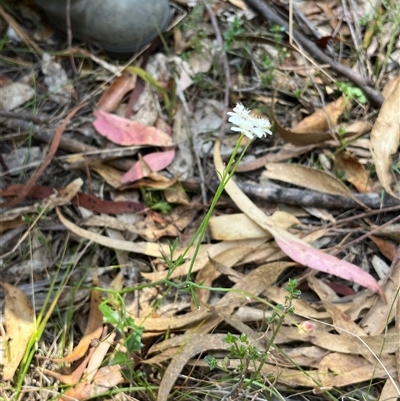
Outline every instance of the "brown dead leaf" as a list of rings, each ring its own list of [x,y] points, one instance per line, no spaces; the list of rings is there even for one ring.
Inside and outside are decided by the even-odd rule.
[[[99,371],[99,369],[104,360],[107,353],[115,338],[116,334],[115,332],[110,334],[95,347],[87,366],[87,374],[84,376],[82,381],[78,383],[72,388],[66,391],[61,397],[65,401],[70,401],[70,396],[78,400],[83,400],[89,397],[94,393],[94,395],[100,394],[97,391],[97,382],[94,380]],[[104,374],[100,374],[99,378],[101,382],[104,379]]]
[[[84,373],[88,363],[96,347],[91,347],[88,352],[83,359],[71,374],[65,375],[67,374],[62,374],[58,372],[45,369],[41,369],[46,374],[56,378],[65,384],[70,385],[74,385],[79,382]]]
[[[380,183],[387,192],[393,196],[398,197],[398,195],[392,190],[391,185],[393,177],[391,171],[392,155],[396,153],[399,145],[400,139],[400,75],[392,91],[385,100],[381,108],[372,130],[371,135],[371,152],[377,175]]]
[[[4,315],[6,332],[8,339],[5,346],[6,350],[5,354],[7,359],[4,361],[3,376],[3,381],[12,380],[16,371],[23,357],[30,339],[35,330],[35,316],[34,311],[30,304],[26,295],[23,291],[12,285],[1,281],[0,285],[4,291],[5,305]]]
[[[335,101],[326,105],[325,109],[319,109],[311,115],[305,118],[291,130],[297,134],[320,133],[326,131],[337,126],[338,120],[340,116],[344,113],[349,103],[348,99],[344,97],[340,97]]]
[[[287,129],[281,126],[277,120],[274,113],[274,107],[272,107],[272,119],[274,122],[277,131],[286,142],[301,146],[310,145],[323,142],[332,139],[332,135],[329,131],[337,126],[339,118],[344,112],[348,104],[348,99],[341,97],[334,102],[328,104],[324,109],[320,109],[311,115],[302,120],[297,126],[292,129]]]
[[[395,257],[397,251],[397,247],[394,242],[388,241],[376,236],[370,235],[369,237],[378,247],[381,253],[387,258],[391,261],[393,261]]]
[[[79,359],[84,356],[88,349],[92,341],[99,339],[102,333],[103,329],[103,316],[99,309],[99,305],[102,300],[101,294],[99,291],[93,290],[91,294],[90,310],[88,323],[84,335],[78,344],[71,353],[67,356],[63,358],[52,359],[58,363],[73,362]]]
[[[370,184],[371,182],[368,173],[362,164],[358,160],[355,156],[351,155],[348,151],[338,153],[335,157],[334,162],[334,166],[338,172],[341,177],[342,175],[344,179],[353,184],[359,193],[367,193],[373,191]]]
[[[103,111],[108,112],[114,111],[118,106],[125,95],[135,87],[136,83],[137,75],[132,73],[128,71],[124,71],[122,75],[116,78],[112,84],[104,91],[98,103],[98,108]]]
[[[259,169],[263,167],[268,163],[278,163],[293,158],[300,156],[314,149],[318,145],[296,146],[290,143],[286,143],[276,152],[272,151],[263,156],[256,158],[258,159],[247,161],[249,162],[242,161],[237,168],[235,172],[244,172],[253,171]]]

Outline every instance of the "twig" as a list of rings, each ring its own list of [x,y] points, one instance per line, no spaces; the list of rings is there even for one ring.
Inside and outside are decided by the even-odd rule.
[[[44,124],[49,122],[50,118],[49,116],[43,115],[34,115],[30,113],[20,112],[8,111],[4,110],[0,110],[0,117],[2,117],[14,119],[20,119],[28,121],[39,124]]]
[[[309,207],[322,207],[332,209],[352,208],[360,206],[354,199],[331,195],[309,190],[305,190],[294,188],[288,188],[273,184],[259,184],[243,182],[237,182],[238,186],[248,195],[252,195],[265,200]],[[381,198],[380,194],[370,193],[368,194],[355,194],[354,196],[357,201],[363,203],[368,207],[374,209],[380,209],[383,207],[400,206],[400,200],[389,196],[384,199]]]
[[[296,30],[293,30],[293,37],[297,43],[301,45],[312,57],[320,63],[327,64],[337,73],[347,78],[361,89],[362,89],[371,102],[377,106],[382,106],[384,99],[380,93],[370,86],[370,82],[368,82],[358,74],[348,67],[332,59],[312,42]],[[245,0],[246,3],[253,9],[264,17],[270,24],[282,26],[289,33],[289,28],[288,23],[274,12],[272,8],[261,0]]]
[[[67,39],[68,49],[70,50],[72,47],[72,38],[71,17],[71,0],[67,0],[66,5],[66,21]],[[71,51],[69,51],[69,56],[72,68],[75,76],[78,75],[78,74],[73,55]]]

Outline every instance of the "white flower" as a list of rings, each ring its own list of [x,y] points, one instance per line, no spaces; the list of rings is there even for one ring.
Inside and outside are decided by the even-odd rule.
[[[248,137],[248,138],[253,139],[255,135],[260,138],[268,134],[272,134],[271,130],[270,132],[271,125],[269,120],[265,118],[260,118],[250,114],[250,110],[246,109],[241,103],[238,103],[232,112],[226,113],[231,116],[228,121],[235,125],[231,129],[231,130],[242,133]]]

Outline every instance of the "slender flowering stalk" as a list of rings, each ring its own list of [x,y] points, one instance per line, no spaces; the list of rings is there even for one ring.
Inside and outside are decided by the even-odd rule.
[[[268,134],[272,136],[272,132],[270,131],[271,125],[269,120],[265,118],[260,118],[250,113],[250,110],[246,109],[241,103],[238,103],[232,112],[226,113],[231,117],[227,120],[235,125],[230,130],[242,133],[252,140],[256,135],[259,139]]]
[[[237,159],[236,158],[244,136],[252,139],[256,136],[260,138],[268,134],[272,134],[270,130],[271,125],[268,119],[258,117],[254,115],[239,102],[232,112],[227,112],[230,117],[228,121],[235,125],[230,129],[241,133],[240,137],[237,142],[230,158],[220,178],[220,183],[214,196],[208,211],[196,232],[191,239],[184,252],[179,256],[182,263],[191,247],[195,246],[194,252],[191,258],[185,281],[181,284],[183,288],[189,290],[192,294],[194,304],[199,307],[196,295],[194,291],[198,286],[190,281],[191,274],[198,254],[207,229],[209,220],[218,201],[226,185],[234,174],[237,167],[241,161],[251,142],[247,143]],[[168,280],[179,265],[169,270],[167,277]]]

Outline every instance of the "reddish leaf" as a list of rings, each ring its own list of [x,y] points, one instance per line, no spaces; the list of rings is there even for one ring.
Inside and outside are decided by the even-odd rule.
[[[161,171],[171,163],[174,158],[175,154],[175,150],[174,149],[164,152],[157,152],[149,154],[145,156],[139,161],[122,177],[121,182],[125,184],[136,181],[144,177],[149,175],[149,173],[154,172]],[[143,170],[148,170],[147,172]]]
[[[302,242],[294,237],[292,239],[290,234],[280,230],[279,236],[275,230],[271,230],[278,245],[283,252],[293,260],[305,266],[355,282],[378,293],[384,298],[383,290],[372,276],[357,266],[344,260],[340,260],[333,256],[320,251],[307,244]]]
[[[71,203],[99,213],[112,214],[118,214],[130,212],[133,213],[144,210],[146,207],[138,202],[128,201],[111,201],[100,199],[92,195],[79,192],[75,197],[71,199]],[[35,186],[28,192],[27,197],[42,199],[48,198],[55,193],[55,190],[62,192],[63,188],[59,188],[55,189],[47,186]],[[3,197],[16,196],[22,189],[24,185],[18,184],[10,186],[4,190],[0,191],[0,196]],[[6,228],[5,224],[3,221],[0,232]]]
[[[98,118],[93,124],[96,130],[102,135],[106,137],[111,141],[117,144],[126,146],[135,145],[169,146],[173,145],[172,140],[166,133],[154,127],[150,127],[144,124],[140,123],[99,110],[95,110],[94,115]]]

